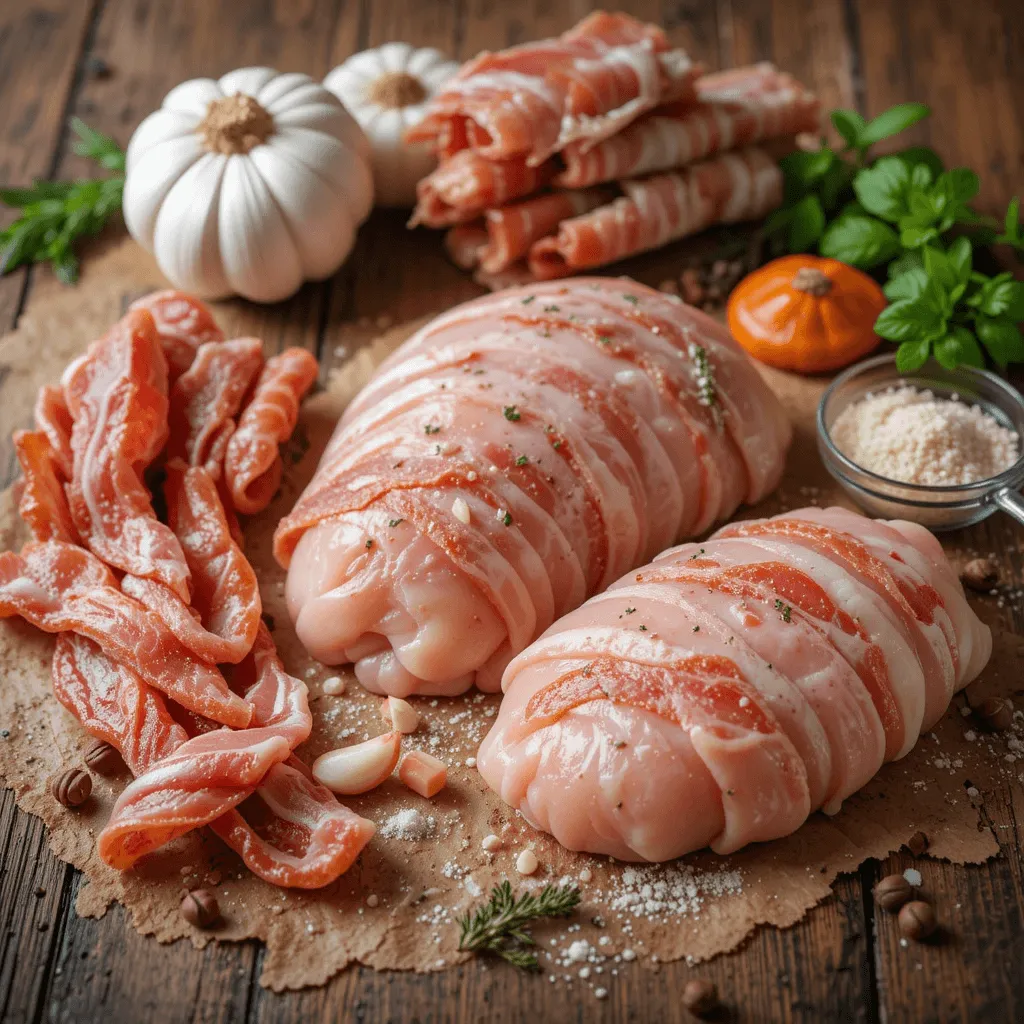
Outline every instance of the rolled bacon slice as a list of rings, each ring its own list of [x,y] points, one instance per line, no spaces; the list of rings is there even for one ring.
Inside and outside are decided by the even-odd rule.
[[[552,160],[532,167],[523,156],[505,160],[490,160],[473,150],[462,150],[443,162],[417,185],[417,205],[410,220],[410,226],[421,224],[434,228],[443,228],[473,220],[486,210],[502,206],[531,194],[547,185],[558,170]]]
[[[698,104],[680,104],[655,111],[589,149],[578,143],[566,147],[559,155],[565,167],[555,177],[555,183],[562,188],[580,188],[604,182],[633,178],[682,167],[722,152],[755,143],[815,131],[819,124],[819,104],[815,96],[789,75],[779,71],[769,62],[707,75],[697,81]]]
[[[167,364],[155,332],[153,317],[142,309],[131,312],[66,369],[62,383],[68,410],[72,418],[73,478],[67,487],[71,514],[83,543],[101,560],[128,573],[162,583],[187,602],[189,571],[180,545],[171,530],[154,515],[150,493],[141,476],[167,441]]]
[[[477,755],[481,775],[504,800],[569,849],[612,855],[623,860],[664,861],[710,845],[719,854],[792,833],[819,807],[831,813],[875,775],[883,762],[903,756],[945,711],[952,696],[980,673],[991,653],[991,633],[970,610],[956,575],[933,536],[914,523],[873,521],[844,509],[811,509],[725,527],[708,540],[671,549],[562,619],[507,666],[500,714]]]
[[[79,538],[68,504],[59,460],[46,433],[42,431],[16,431],[13,437],[14,448],[22,471],[22,478],[19,482],[18,512],[20,516],[29,528],[34,539],[40,541],[55,540],[77,545]]]
[[[663,31],[626,15],[596,12],[557,38],[517,46],[497,53],[484,52],[470,62],[430,101],[425,119],[406,134],[409,141],[428,142],[445,158],[469,147],[487,158],[504,160],[522,155],[535,165],[572,141],[596,142],[611,135],[660,102],[694,100],[694,84],[701,71],[681,50],[670,50]]]
[[[751,146],[677,171],[620,183],[625,195],[591,212],[562,222],[556,234],[535,243],[530,249],[528,261],[530,271],[537,280],[553,279],[608,264],[699,232],[715,224],[732,223],[761,218],[782,202],[782,174],[776,162],[764,151]]]
[[[130,311],[145,310],[153,317],[158,337],[167,361],[170,377],[172,381],[189,368],[199,348],[207,343],[224,341],[224,335],[216,323],[208,306],[195,296],[173,290],[165,290],[148,294],[131,305]]]
[[[488,274],[499,273],[526,256],[533,244],[554,232],[562,221],[579,216],[605,205],[614,198],[613,190],[595,189],[552,192],[486,212],[481,225],[459,225],[449,230],[446,239],[446,246],[454,261],[465,269],[480,268]]]
[[[70,481],[73,475],[73,453],[71,445],[73,422],[64,398],[63,389],[47,385],[40,388],[35,405],[34,416],[37,430],[42,431],[49,441],[55,459],[65,482]]]
[[[279,445],[290,437],[297,421],[300,401],[316,380],[319,368],[316,358],[304,349],[290,348],[268,360],[259,378],[252,398],[239,419],[237,427],[229,439],[224,459],[225,481],[234,509],[243,514],[256,514],[268,506],[279,485],[282,473]]]
[[[330,665],[352,661],[362,685],[385,694],[458,693],[473,685],[496,690],[505,664],[560,615],[678,538],[699,534],[745,501],[756,501],[778,483],[791,426],[778,403],[736,343],[713,320],[672,298],[627,280],[581,279],[504,292],[460,306],[427,325],[393,354],[345,413],[314,478],[275,534],[275,556],[289,569],[286,596],[300,638],[312,655]]]
[[[61,542],[28,543],[20,555],[13,552],[0,552],[0,618],[18,615],[44,632],[74,632],[95,642],[114,660],[126,666],[185,707],[216,722],[237,727],[247,726],[253,711],[248,704],[230,691],[217,669],[194,658],[167,629],[159,618],[119,590],[110,569],[85,549]]]

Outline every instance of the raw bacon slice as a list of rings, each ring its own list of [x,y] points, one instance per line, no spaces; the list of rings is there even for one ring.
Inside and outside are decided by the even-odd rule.
[[[257,576],[232,536],[215,483],[205,468],[187,465],[179,459],[172,459],[166,466],[165,494],[170,526],[182,544],[192,581],[191,608],[160,583],[126,575],[121,588],[156,614],[187,649],[209,663],[238,663],[250,652],[261,621],[262,606]]]
[[[581,139],[600,140],[663,101],[691,99],[700,69],[679,50],[670,51],[663,31],[625,15],[596,12],[558,38],[520,45],[497,53],[484,52],[470,62],[431,100],[425,119],[407,133],[408,141],[429,141],[443,158],[469,147],[491,160],[525,156],[536,164],[572,140]]]
[[[697,81],[698,104],[661,108],[630,125],[621,132],[586,150],[582,144],[568,145],[559,155],[565,166],[554,179],[562,188],[580,188],[608,181],[627,179],[693,164],[714,154],[759,142],[816,130],[819,122],[819,105],[816,97],[794,79],[766,62],[753,66],[707,75]]]
[[[96,642],[112,659],[134,670],[148,683],[186,707],[217,722],[238,727],[248,725],[252,711],[248,704],[230,691],[218,670],[193,658],[157,617],[119,590],[110,569],[84,549],[56,541],[28,544],[19,555],[13,552],[0,553],[0,617],[18,615],[45,632],[75,632]]]
[[[304,349],[290,348],[268,360],[260,376],[252,398],[240,417],[237,428],[228,442],[224,462],[226,482],[234,509],[244,514],[256,514],[268,506],[280,482],[282,467],[278,445],[290,437],[297,421],[300,400],[317,379],[318,365],[315,357]]]
[[[123,571],[160,582],[187,601],[189,572],[180,546],[170,529],[155,517],[149,492],[140,475],[162,449],[167,437],[167,366],[150,313],[141,310],[131,312],[66,370],[63,384],[67,407],[74,421],[72,436],[74,471],[68,490],[71,513],[82,541],[100,558]]]
[[[52,452],[64,481],[70,481],[73,475],[73,454],[71,444],[73,421],[64,399],[62,388],[47,385],[40,388],[35,405],[34,416],[37,430],[42,431],[50,442]]]
[[[70,711],[90,734],[109,743],[118,750],[133,775],[140,775],[156,762],[172,753],[188,739],[188,734],[169,714],[163,697],[131,669],[110,659],[99,646],[84,637],[68,632],[57,635],[52,667],[52,678],[55,696]]]
[[[625,196],[588,214],[562,222],[556,234],[532,245],[528,260],[531,273],[540,280],[570,275],[583,269],[605,265],[699,232],[717,223],[732,223],[759,218],[776,208],[782,201],[782,175],[777,163],[762,150],[750,147],[673,172],[621,183]]]
[[[166,357],[170,375],[172,381],[189,368],[199,348],[207,343],[223,341],[225,336],[216,323],[208,306],[194,296],[173,290],[166,290],[149,294],[133,303],[130,310],[144,310],[150,313],[154,320],[158,337]]]
[[[610,189],[591,189],[548,193],[497,209],[489,210],[484,214],[482,232],[472,226],[456,226],[449,231],[446,244],[456,263],[467,269],[477,266],[489,274],[500,272],[527,255],[532,245],[556,230],[562,221],[585,214],[610,202],[615,194]],[[472,237],[467,233],[476,231]]]
[[[56,540],[76,545],[80,540],[69,509],[57,458],[46,433],[39,431],[17,431],[12,438],[23,476],[19,483],[20,493],[18,501],[19,514],[37,541]]]
[[[421,224],[434,228],[448,227],[475,219],[485,211],[525,197],[545,186],[552,180],[557,168],[551,160],[536,166],[529,165],[523,157],[497,161],[488,159],[473,150],[463,150],[443,162],[417,185],[417,205],[409,223],[411,227]]]
[[[663,861],[709,845],[720,854],[792,833],[817,808],[836,814],[844,799],[870,781],[883,762],[904,755],[986,663],[991,651],[991,633],[974,615],[935,538],[913,523],[872,521],[842,509],[804,509],[771,519],[727,526],[707,540],[669,550],[559,621],[510,663],[503,679],[504,699],[494,726],[478,752],[478,764],[485,781],[527,819],[567,847],[629,860]]]
[[[736,343],[711,319],[674,299],[626,280],[581,279],[503,292],[456,308],[422,329],[391,357],[348,408],[310,484],[275,535],[275,555],[289,569],[286,596],[300,638],[312,655],[331,665],[352,660],[363,686],[391,694],[460,692],[473,685],[496,690],[504,665],[557,617],[680,537],[698,535],[745,501],[755,501],[777,485],[791,428],[780,406]]]
[[[255,338],[240,338],[228,341],[207,343],[200,348],[190,367],[179,376],[171,388],[168,413],[170,434],[167,456],[183,458],[189,465],[204,467],[215,481],[220,477],[224,457],[242,401],[263,366],[262,342]]]

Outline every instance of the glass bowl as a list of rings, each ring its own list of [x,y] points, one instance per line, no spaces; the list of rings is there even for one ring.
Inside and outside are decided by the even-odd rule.
[[[992,372],[963,367],[951,372],[931,362],[912,374],[898,374],[894,353],[870,358],[839,374],[821,398],[816,419],[818,449],[828,471],[866,512],[876,517],[909,519],[936,531],[955,529],[978,522],[1000,507],[1024,524],[1024,500],[1019,492],[1024,481],[1024,399],[1017,390]],[[843,410],[869,393],[907,385],[947,398],[955,395],[968,404],[977,405],[1019,436],[1021,457],[1003,473],[982,481],[946,487],[910,484],[884,477],[855,464],[836,448],[829,431]]]

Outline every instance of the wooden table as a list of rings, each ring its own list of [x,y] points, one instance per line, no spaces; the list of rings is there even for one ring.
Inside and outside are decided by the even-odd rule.
[[[17,811],[7,791],[0,798],[0,1016],[9,1021],[421,1021],[618,1020],[667,1022],[688,1019],[678,1000],[681,986],[696,973],[715,979],[737,1021],[1024,1021],[1024,809],[1005,791],[986,804],[1003,853],[982,868],[916,861],[951,927],[948,939],[936,945],[901,949],[892,917],[877,918],[870,891],[876,879],[905,864],[899,854],[837,880],[834,896],[789,930],[760,929],[736,952],[695,970],[679,964],[621,973],[604,1003],[510,969],[476,964],[425,977],[351,969],[322,989],[276,996],[258,987],[262,951],[257,945],[161,946],[136,934],[118,907],[100,921],[79,919],[72,910],[80,875],[49,853],[41,823]],[[66,122],[73,113],[125,144],[134,126],[181,80],[255,63],[321,76],[354,51],[395,39],[436,46],[460,57],[563,30],[588,11],[590,0],[363,0],[5,0],[0,6],[0,184],[21,184],[32,178],[92,173],[69,150]],[[1014,0],[626,0],[622,6],[667,28],[673,39],[713,69],[769,58],[819,91],[826,107],[853,106],[868,116],[902,99],[929,102],[936,115],[911,135],[937,148],[948,164],[974,166],[983,178],[980,206],[995,213],[1024,183],[1024,27]],[[337,358],[344,325],[408,319],[477,294],[475,286],[445,261],[436,234],[404,231],[399,214],[377,213],[362,231],[355,254],[331,282],[304,288],[293,300],[271,309],[243,308],[240,319],[272,347],[302,343],[320,356],[326,372]],[[1017,585],[1024,583],[1022,531],[995,516],[964,538],[983,551],[1001,551]],[[44,269],[0,280],[0,333],[12,327]],[[624,268],[651,284],[679,270],[679,248]],[[0,444],[0,483],[14,475],[9,444]],[[16,425],[3,418],[4,361],[0,347],[0,427],[5,438]],[[1007,609],[1007,626],[1024,631],[1024,617]]]

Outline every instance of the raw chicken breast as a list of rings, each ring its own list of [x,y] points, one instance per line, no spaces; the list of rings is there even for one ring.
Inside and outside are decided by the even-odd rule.
[[[552,283],[488,296],[452,310],[425,327],[393,354],[346,412],[310,485],[278,529],[274,551],[289,571],[286,598],[300,638],[311,655],[329,664],[354,662],[359,681],[374,692],[455,694],[473,685],[496,691],[506,664],[561,615],[676,540],[703,532],[744,502],[757,501],[778,484],[791,431],[784,412],[746,356],[720,325],[680,301],[630,281],[594,278]]]
[[[839,508],[810,508],[769,519],[729,525],[704,542],[671,549],[562,619],[509,664],[502,683],[506,693],[495,724],[479,750],[478,767],[485,780],[508,803],[567,848],[630,860],[663,861],[709,845],[720,854],[794,832],[816,808],[833,813],[887,761],[903,756],[944,713],[953,695],[980,673],[991,653],[991,634],[969,608],[955,574],[934,537],[915,523],[874,521]]]

